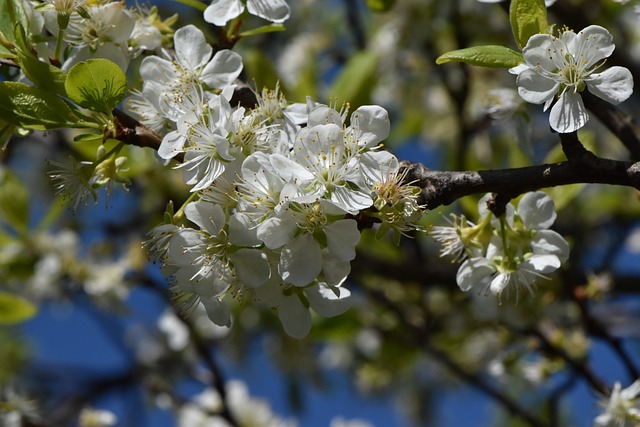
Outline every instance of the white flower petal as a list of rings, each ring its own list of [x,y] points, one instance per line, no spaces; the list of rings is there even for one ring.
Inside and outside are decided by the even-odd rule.
[[[244,11],[244,6],[240,0],[215,0],[204,10],[204,20],[217,26],[224,26],[228,22],[237,17]]]
[[[304,234],[283,246],[280,257],[279,270],[280,275],[284,281],[291,283],[297,286],[305,286],[312,282],[320,273],[322,269],[322,254],[321,249],[317,241],[309,234]]]
[[[570,249],[569,245],[562,235],[552,230],[538,230],[531,239],[531,247],[534,253],[534,254],[541,255],[548,254],[557,256],[561,263],[566,262],[569,257]]]
[[[224,88],[233,84],[242,71],[243,67],[242,57],[237,53],[230,50],[222,50],[217,52],[203,70],[200,79],[206,84],[214,88]]]
[[[517,212],[527,229],[547,229],[553,224],[557,216],[554,203],[552,199],[548,195],[541,191],[527,193],[522,197],[518,205]]]
[[[209,298],[201,298],[201,302],[205,308],[207,315],[211,321],[218,326],[231,327],[231,314],[230,307],[225,303],[218,298],[213,297]]]
[[[285,0],[247,0],[247,10],[253,15],[257,16],[275,23],[281,23],[288,19],[290,15],[290,9]]]
[[[579,32],[577,36],[578,40],[578,45],[575,50],[580,53],[581,59],[588,61],[583,65],[587,68],[590,68],[612,54],[615,48],[613,41],[613,36],[603,27],[596,25],[590,25]]]
[[[355,248],[360,239],[360,233],[357,227],[357,222],[352,219],[345,219],[334,222],[324,228],[327,240],[327,246],[330,254],[340,261],[350,261],[354,259],[356,255]]]
[[[352,214],[356,214],[361,210],[363,210],[373,205],[373,200],[370,195],[361,191],[351,189],[345,186],[346,187],[339,187],[335,188],[331,195],[330,201],[336,206],[343,210]]]
[[[558,257],[554,255],[535,255],[523,262],[519,267],[525,270],[532,271],[542,275],[550,273],[558,269],[561,265],[560,261]]]
[[[631,72],[626,68],[618,66],[614,66],[598,74],[592,74],[587,81],[588,91],[612,104],[616,105],[624,101],[630,97],[633,92],[634,81]]]
[[[178,154],[182,152],[186,139],[182,134],[177,131],[172,131],[165,135],[158,149],[158,154],[161,158],[166,160],[172,158]]]
[[[267,257],[263,252],[255,249],[242,248],[229,256],[234,265],[236,276],[243,284],[251,288],[255,288],[264,284],[270,277],[271,272]]]
[[[331,287],[324,283],[321,283],[305,288],[305,293],[307,296],[312,309],[318,314],[323,317],[332,317],[343,314],[351,307],[352,303],[351,293],[348,289],[340,287]]]
[[[532,69],[528,69],[521,72],[516,79],[519,94],[525,101],[536,104],[542,104],[552,99],[558,93],[559,85],[560,84],[537,73]]]
[[[257,235],[257,230],[253,225],[250,217],[242,212],[237,212],[232,216],[230,217],[228,222],[229,226],[229,241],[236,246],[259,246],[261,242]]]
[[[498,295],[508,286],[512,279],[512,275],[507,273],[501,273],[492,279],[490,286],[490,290],[494,295]]]
[[[296,294],[284,297],[278,309],[278,315],[285,331],[289,336],[300,339],[305,337],[309,332],[311,328],[311,315],[306,307],[301,302]]]
[[[206,41],[203,32],[193,25],[187,25],[175,31],[174,38],[175,54],[178,62],[181,66],[189,70],[194,71],[200,68],[206,64],[211,56],[212,52],[212,48]]]
[[[390,131],[390,124],[387,110],[381,107],[375,106],[362,106],[352,113],[351,120],[351,126],[357,130],[358,144],[366,148],[373,147],[387,138]]]
[[[190,202],[185,208],[184,211],[187,218],[201,229],[206,231],[211,235],[217,235],[224,226],[226,222],[226,216],[221,206],[213,203],[202,201]]]
[[[568,133],[576,131],[581,128],[587,123],[589,116],[580,95],[572,92],[565,92],[554,105],[551,110],[549,120],[552,129],[560,133]]]
[[[268,218],[261,223],[257,228],[257,237],[264,242],[266,247],[270,249],[276,249],[281,247],[292,240],[295,232],[297,229],[297,225],[295,221],[288,213],[285,212],[281,215]]]
[[[557,57],[555,58],[551,56],[555,52],[556,56],[565,54],[558,52],[559,48],[564,50],[563,43],[552,35],[548,34],[535,34],[529,38],[526,45],[523,49],[522,53],[525,61],[531,67],[539,67],[547,71],[552,71],[556,69],[559,62]]]
[[[460,266],[456,277],[456,281],[461,290],[465,292],[476,286],[483,287],[495,272],[495,270],[486,258],[479,257],[468,259]]]

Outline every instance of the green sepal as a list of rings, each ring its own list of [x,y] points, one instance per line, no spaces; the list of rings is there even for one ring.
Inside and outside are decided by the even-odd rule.
[[[510,22],[516,43],[520,49],[525,47],[530,37],[536,34],[548,32],[547,10],[544,0],[512,0],[510,7]]]
[[[6,168],[0,173],[0,214],[2,221],[11,226],[14,230],[23,235],[27,234],[29,221],[29,191],[17,177]]]
[[[284,25],[275,23],[268,25],[262,26],[254,29],[241,32],[238,36],[244,37],[273,32],[280,32],[285,31]]]
[[[450,62],[462,62],[470,65],[494,68],[511,68],[523,62],[523,58],[520,53],[506,47],[497,45],[486,45],[473,47],[447,52],[436,59],[436,64],[442,64]]]
[[[29,129],[40,130],[62,128],[96,127],[94,124],[83,121],[84,117],[73,109],[63,100],[53,93],[18,82],[0,82],[0,117],[13,125]]]
[[[101,58],[97,58],[81,62],[75,65],[69,70],[65,83],[66,92],[68,97],[82,107],[99,112],[110,113],[112,109],[116,107],[125,95],[127,88],[127,82],[126,75],[118,65],[109,60]]]
[[[0,292],[0,324],[7,325],[16,324],[25,321],[34,316],[37,312],[36,306],[29,301],[22,297],[8,292]]]

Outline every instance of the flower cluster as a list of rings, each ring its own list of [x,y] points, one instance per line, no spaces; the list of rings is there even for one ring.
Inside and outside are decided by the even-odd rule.
[[[615,105],[625,101],[633,92],[633,76],[627,68],[616,66],[600,71],[606,60],[615,50],[611,35],[605,28],[595,25],[591,25],[576,33],[565,28],[557,37],[550,34],[536,34],[530,38],[523,50],[524,64],[515,68],[513,72],[518,73],[517,82],[519,95],[528,102],[536,104],[544,104],[545,111],[553,104],[549,117],[551,128],[560,133],[569,133],[577,130],[585,125],[589,117],[580,94],[586,87],[593,94]]]
[[[386,110],[377,106],[362,106],[348,116],[348,106],[340,110],[308,100],[306,104],[289,104],[279,91],[263,91],[253,109],[230,105],[234,81],[243,66],[238,54],[222,50],[213,55],[201,32],[191,25],[175,33],[176,57],[171,61],[150,55],[142,64],[143,88],[129,105],[151,126],[160,117],[163,123],[159,130],[167,129],[158,154],[168,160],[181,155],[185,183],[191,187],[192,199],[179,211],[190,224],[179,223],[182,215],[175,215],[175,223],[167,223],[152,230],[148,245],[153,259],[162,260],[165,274],[171,277],[176,300],[188,307],[201,300],[214,324],[230,325],[230,311],[223,299],[229,293],[239,295],[250,289],[256,299],[277,310],[286,332],[297,337],[307,335],[311,324],[310,308],[322,316],[335,316],[345,311],[350,305],[350,292],[342,286],[349,272],[360,235],[355,216],[367,210],[382,223],[381,229],[399,235],[417,227],[422,211],[418,203],[418,188],[406,184],[397,159],[378,145],[388,136],[390,126]]]
[[[549,229],[557,217],[553,201],[544,192],[532,192],[524,195],[516,208],[509,203],[506,207],[506,213],[497,218],[486,206],[491,195],[487,195],[479,201],[480,222],[476,225],[462,217],[452,216],[453,224],[449,227],[433,227],[432,236],[443,245],[442,255],[453,255],[455,260],[464,260],[457,273],[457,283],[464,292],[474,288],[482,292],[500,295],[506,290],[514,289],[517,293],[521,287],[530,291],[538,279],[544,277],[557,269],[568,259],[569,245],[561,235]]]

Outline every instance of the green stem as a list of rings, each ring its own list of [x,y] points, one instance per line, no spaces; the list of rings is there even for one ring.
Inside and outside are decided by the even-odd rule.
[[[183,204],[178,211],[174,214],[173,218],[173,222],[174,224],[182,221],[182,220],[184,216],[184,210],[188,204],[194,200],[198,195],[198,192],[193,192],[189,197]]]
[[[63,43],[64,31],[66,30],[60,29],[57,36],[55,52],[54,53],[54,59],[58,62],[61,54]]]

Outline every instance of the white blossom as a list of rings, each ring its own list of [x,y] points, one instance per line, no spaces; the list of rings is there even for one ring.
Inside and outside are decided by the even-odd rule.
[[[589,117],[579,92],[586,88],[593,94],[615,105],[619,104],[631,95],[633,88],[633,77],[627,68],[616,66],[600,71],[606,59],[611,55],[615,48],[611,35],[605,28],[592,24],[576,34],[570,30],[564,30],[558,37],[548,34],[536,34],[530,38],[523,50],[523,56],[526,67],[519,72],[517,79],[518,91],[521,97],[528,102],[536,104],[544,104],[545,111],[553,104],[549,118],[551,127],[557,132],[566,133],[576,131],[585,125]]]
[[[622,389],[620,382],[615,383],[608,399],[601,401],[605,411],[594,419],[594,427],[636,427],[640,422],[640,400],[638,397],[640,394],[640,380],[637,380],[627,388]]]

